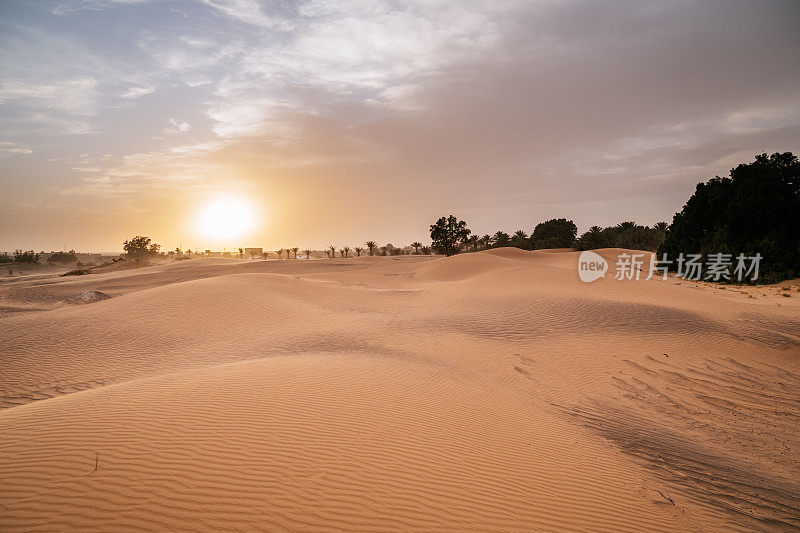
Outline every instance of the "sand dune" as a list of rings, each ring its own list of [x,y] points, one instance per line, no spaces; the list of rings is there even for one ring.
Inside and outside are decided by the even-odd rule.
[[[578,281],[574,252],[502,249],[447,258],[415,257],[306,261],[197,260],[71,279],[46,276],[0,283],[0,340],[0,530],[337,530],[620,531],[790,530],[800,528],[800,320],[798,283],[766,288],[725,288],[676,280],[625,282],[606,279],[589,284]],[[112,298],[78,306],[68,300],[93,289]]]

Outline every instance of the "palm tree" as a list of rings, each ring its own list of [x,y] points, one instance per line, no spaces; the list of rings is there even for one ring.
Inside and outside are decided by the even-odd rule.
[[[304,253],[307,259],[311,259],[311,250],[303,250]]]
[[[471,247],[472,251],[477,252],[478,250],[478,245],[479,239],[477,235],[473,235],[469,237],[468,237],[466,241],[465,242],[465,248],[469,249]]]
[[[268,257],[269,252],[262,252],[262,258],[266,260]]]
[[[431,247],[427,246],[422,246],[420,249],[423,255],[429,255],[431,251]]]
[[[666,222],[659,222],[655,224],[654,223],[653,229],[659,231],[663,233],[666,232],[666,231],[668,227],[668,223]]]
[[[480,248],[485,249],[489,249],[491,246],[491,237],[488,235],[484,235],[478,239],[478,243]]]
[[[294,255],[294,259],[297,259],[297,253],[299,249],[298,247],[294,247],[291,249]],[[288,257],[288,253],[287,251],[287,255]]]
[[[282,248],[280,249],[275,251],[279,258],[280,260],[282,257],[282,253],[283,255],[284,249]],[[288,256],[288,251],[287,253],[287,258]]]
[[[522,230],[517,230],[511,238],[512,245],[518,248],[524,249],[528,249],[529,240],[527,234]]]
[[[363,249],[362,247],[354,247],[353,249],[357,254],[357,255],[359,258]]]
[[[350,246],[346,246],[341,249],[340,250],[340,255],[345,258],[349,257]]]
[[[604,230],[598,226],[593,226],[576,241],[576,249],[581,250],[598,249],[596,248],[608,247],[608,241]]]
[[[510,236],[506,233],[502,231],[497,231],[492,238],[492,243],[493,247],[507,247],[510,243]]]
[[[377,244],[376,242],[372,241],[368,241],[364,244],[368,247],[369,251],[369,255],[372,256],[375,248],[376,248]]]
[[[336,249],[335,246],[331,245],[328,246],[329,256],[330,258],[334,258],[335,256]]]
[[[416,241],[411,244],[411,245],[415,250],[415,254],[419,254],[419,250],[422,245],[420,242]]]

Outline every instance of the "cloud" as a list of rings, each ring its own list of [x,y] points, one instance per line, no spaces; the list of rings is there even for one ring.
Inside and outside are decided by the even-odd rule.
[[[72,170],[81,173],[90,173],[94,175],[81,177],[78,185],[63,187],[60,191],[61,196],[80,196],[122,197],[137,193],[151,193],[155,191],[169,191],[171,195],[185,195],[207,187],[224,174],[222,165],[214,161],[214,154],[225,147],[227,143],[220,141],[210,141],[190,144],[178,145],[159,150],[127,154],[114,159],[102,158],[92,161],[85,157],[82,166]]]
[[[187,80],[183,80],[186,85],[190,87],[199,87],[211,84],[213,80],[209,78],[204,78],[200,77],[202,78]]]
[[[187,122],[181,122],[175,119],[171,118],[169,120],[170,126],[166,127],[162,131],[167,134],[176,134],[186,132],[191,130],[192,126]]]
[[[296,114],[297,108],[289,102],[268,98],[237,99],[227,100],[210,107],[207,115],[216,122],[213,131],[219,138],[235,138],[260,136],[278,143],[287,142],[295,137],[297,129],[296,122],[298,118]]]
[[[8,157],[19,154],[24,155],[29,155],[34,153],[33,150],[25,146],[21,146],[15,143],[11,142],[0,142],[0,159]]]
[[[199,0],[204,4],[215,9],[232,18],[239,21],[256,26],[277,29],[287,29],[290,27],[287,21],[283,19],[268,16],[264,14],[259,3],[255,0]]]
[[[359,106],[397,111],[419,110],[419,104],[414,100],[420,89],[461,64],[486,59],[500,37],[500,25],[477,6],[458,3],[410,1],[401,9],[381,2],[350,2],[344,7],[333,4],[307,3],[300,6],[290,32],[281,38],[268,36],[239,50],[233,62],[228,62],[227,75],[216,84],[217,101],[209,105],[208,116],[217,122],[213,132],[226,138],[259,135],[275,139],[282,135],[290,138],[294,133],[292,113],[315,116],[330,113],[333,106],[350,103]]]
[[[93,123],[83,119],[70,116],[57,116],[52,114],[38,113],[34,113],[25,116],[22,121],[26,125],[28,130],[38,134],[45,135],[51,134],[60,135],[80,135],[94,133],[97,131]]]
[[[98,108],[96,97],[97,80],[91,77],[86,77],[77,79],[55,80],[47,83],[18,81],[11,81],[0,83],[0,104],[13,102],[19,105],[26,106],[53,109],[76,115],[92,116],[97,114]]]
[[[191,144],[174,146],[168,149],[168,153],[177,154],[181,156],[198,156],[215,152],[220,150],[227,146],[227,143],[220,141],[208,141]]]
[[[408,2],[406,9],[394,9],[385,3],[354,2],[345,9],[329,9],[323,12],[314,11],[314,16],[299,21],[291,36],[283,45],[267,42],[250,50],[242,60],[241,71],[232,76],[241,79],[251,77],[281,83],[293,83],[299,80],[305,85],[350,94],[359,89],[383,90],[392,85],[407,85],[407,78],[420,78],[462,61],[476,58],[498,41],[498,24],[481,12],[461,5],[432,2]]]
[[[152,35],[145,35],[136,43],[139,48],[147,52],[161,65],[170,70],[182,73],[191,73],[190,81],[195,80],[208,80],[209,76],[203,72],[228,61],[233,60],[245,51],[245,45],[239,40],[222,44],[209,42],[207,46],[199,46],[195,43],[188,44],[185,36],[177,38],[171,36],[163,37]]]
[[[127,99],[136,99],[154,92],[155,88],[151,86],[146,87],[131,87],[126,91],[120,94],[120,98]]]
[[[57,15],[67,15],[76,11],[88,9],[93,10],[107,9],[109,6],[118,5],[130,5],[147,3],[152,0],[71,0],[57,5],[52,12]]]

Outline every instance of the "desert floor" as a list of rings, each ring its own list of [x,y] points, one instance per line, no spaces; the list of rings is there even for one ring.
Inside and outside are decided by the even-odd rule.
[[[447,258],[419,256],[312,260],[253,261],[198,259],[123,271],[64,278],[50,273],[0,279],[0,531],[95,530],[283,530],[676,531],[789,530],[800,529],[800,294],[797,281],[766,287],[725,287],[675,280],[580,282],[574,253],[502,249]],[[76,296],[95,289],[112,297],[88,304]]]

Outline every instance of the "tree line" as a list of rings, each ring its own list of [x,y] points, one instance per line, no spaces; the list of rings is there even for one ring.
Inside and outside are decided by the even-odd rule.
[[[0,253],[0,263],[29,263],[34,264],[39,262],[40,254],[30,250],[24,251],[19,249],[14,252],[13,257],[6,252]]]
[[[426,246],[419,242],[413,242],[408,246],[414,249],[413,253],[405,247],[396,247],[390,243],[380,246],[376,241],[366,241],[363,246],[347,246],[338,247],[334,245],[330,245],[322,251],[328,258],[342,257],[340,258],[359,257],[363,255],[376,256],[394,256],[411,254],[416,255],[430,255],[433,251],[430,246]],[[310,259],[313,250],[301,250],[297,247],[291,248],[283,248],[273,251],[282,260],[285,253],[287,259],[298,259],[298,250],[303,253],[306,259]],[[271,252],[265,251],[261,253],[264,259],[268,258]]]
[[[458,253],[505,247],[514,247],[526,250],[565,248],[580,250],[603,248],[623,248],[656,251],[664,240],[668,223],[660,222],[651,227],[639,225],[631,221],[622,222],[614,226],[604,228],[594,226],[580,236],[577,235],[577,228],[573,221],[563,218],[553,219],[537,224],[529,236],[523,229],[510,234],[500,230],[491,235],[473,235],[466,222],[451,215],[439,219],[429,228],[434,250],[438,253],[449,256]]]

